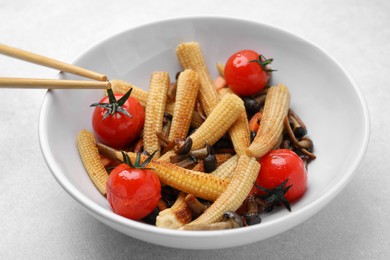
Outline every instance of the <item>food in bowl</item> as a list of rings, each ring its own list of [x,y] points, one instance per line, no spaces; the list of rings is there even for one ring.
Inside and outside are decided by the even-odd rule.
[[[187,17],[159,21],[130,29],[111,37],[91,48],[77,59],[74,64],[96,71],[104,72],[111,79],[122,79],[140,87],[146,92],[151,73],[163,69],[173,75],[182,69],[175,56],[175,49],[178,43],[196,39],[201,44],[206,64],[213,64],[217,61],[224,61],[240,47],[263,51],[263,56],[275,58],[271,67],[279,71],[272,74],[272,81],[286,83],[291,94],[290,104],[293,109],[310,128],[310,136],[315,142],[317,159],[310,163],[309,168],[308,188],[303,196],[293,204],[291,212],[280,207],[275,209],[271,214],[263,214],[261,224],[235,229],[207,231],[186,231],[161,228],[123,217],[113,212],[106,198],[96,189],[85,171],[75,144],[75,137],[81,128],[92,132],[91,118],[93,111],[89,105],[100,100],[104,95],[100,90],[54,90],[48,91],[43,101],[39,122],[39,139],[44,158],[53,175],[60,185],[92,216],[113,229],[136,239],[163,246],[191,249],[213,249],[240,246],[266,239],[286,231],[302,223],[320,211],[337,196],[353,177],[366,149],[369,133],[369,122],[367,109],[362,94],[354,81],[337,61],[314,43],[279,28],[258,22],[226,17]],[[209,70],[214,79],[219,75],[216,66],[210,66]],[[61,72],[60,77],[64,79],[77,79],[77,77]]]
[[[178,45],[176,51],[183,70],[176,75],[176,80],[171,82],[168,72],[153,72],[148,93],[123,81],[113,81],[112,89],[107,90],[107,96],[98,103],[91,104],[95,108],[92,120],[94,134],[85,130],[78,133],[78,146],[82,160],[91,179],[102,194],[106,196],[114,212],[122,216],[152,224],[158,227],[186,230],[213,230],[235,228],[261,223],[260,212],[270,212],[276,206],[283,205],[291,212],[290,204],[303,195],[307,185],[307,164],[315,158],[312,140],[306,136],[307,130],[301,119],[290,109],[290,93],[284,84],[269,85],[272,70],[269,64],[273,61],[251,50],[238,51],[229,58],[226,67],[218,63],[221,74],[214,83],[211,79],[199,42],[186,42]],[[141,153],[151,156],[143,156],[141,164]],[[102,144],[96,143],[95,136]]]

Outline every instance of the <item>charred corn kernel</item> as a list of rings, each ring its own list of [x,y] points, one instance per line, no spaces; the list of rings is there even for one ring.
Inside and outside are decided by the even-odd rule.
[[[155,158],[159,158],[161,150],[160,142],[156,133],[161,133],[163,124],[164,113],[166,105],[167,95],[168,88],[170,83],[170,79],[168,73],[164,72],[154,72],[151,77],[149,89],[149,92],[145,109],[145,121],[143,135],[144,145],[144,149],[151,154],[156,150]]]
[[[233,124],[237,119],[245,110],[242,100],[237,96],[233,94],[227,94],[218,104],[202,125],[190,136],[193,142],[192,150],[195,150],[204,147],[206,143],[212,145],[222,137]]]
[[[77,144],[80,156],[84,166],[89,176],[93,183],[102,195],[106,196],[106,183],[108,179],[108,174],[102,162],[97,148],[95,139],[94,135],[90,132],[86,130],[82,130],[78,133],[77,140]]]
[[[258,158],[264,155],[274,147],[277,143],[283,131],[283,121],[288,112],[290,99],[290,95],[287,87],[282,84],[278,84],[277,86],[273,86],[269,88],[265,102],[263,114],[259,127],[257,134],[253,141],[247,150],[247,154]]]
[[[229,159],[218,167],[217,168],[217,169],[210,173],[210,174],[224,179],[229,178],[232,176],[237,165],[238,160],[238,156],[236,154]]]
[[[148,96],[148,92],[129,83],[125,81],[121,80],[112,80],[111,83],[113,92],[119,94],[123,94],[127,93],[130,88],[132,88],[132,91],[131,96],[137,99],[141,104],[141,105],[145,107],[146,105],[147,100]]]
[[[184,225],[188,223],[192,220],[192,213],[190,209],[185,201],[186,193],[180,192],[175,202],[171,207],[159,212],[159,213],[156,219],[156,226],[166,228],[173,229],[177,229]]]
[[[229,130],[229,134],[235,150],[238,155],[240,155],[245,154],[248,147],[249,147],[250,141],[250,131],[247,116],[246,111],[244,110],[236,121]],[[228,88],[224,88],[224,91],[220,91],[219,94],[222,97],[228,94],[229,93],[234,93]]]
[[[198,74],[200,82],[199,99],[203,109],[207,116],[211,114],[212,110],[216,107],[220,99],[217,93],[207,67],[205,63],[201,49],[199,43],[195,42],[186,42],[178,45],[176,52],[178,59],[184,69],[192,69]]]
[[[153,169],[161,182],[176,189],[180,190],[186,193],[191,193],[197,197],[212,201],[216,200],[229,184],[230,180],[220,178],[206,173],[189,170],[180,167],[170,163],[157,160],[152,160],[148,165],[148,167]],[[116,150],[115,157],[120,160],[123,160],[122,153]],[[128,152],[130,158],[133,162],[136,157],[136,153]],[[141,159],[144,160],[146,157],[142,155]]]
[[[190,125],[192,117],[192,113],[188,112],[194,110],[199,88],[199,79],[197,75],[193,70],[188,69],[180,73],[177,84],[176,98],[175,102],[174,111],[172,119],[172,123],[171,128],[168,139],[172,141],[176,138],[186,138]]]
[[[245,155],[241,155],[238,160],[237,166],[235,170],[230,183],[226,189],[210,207],[206,209],[206,211],[196,219],[183,227],[185,230],[187,225],[208,224],[214,223],[218,221],[222,220],[224,212],[229,211],[236,211],[240,206],[245,199],[252,188],[260,168],[260,165],[255,158]]]

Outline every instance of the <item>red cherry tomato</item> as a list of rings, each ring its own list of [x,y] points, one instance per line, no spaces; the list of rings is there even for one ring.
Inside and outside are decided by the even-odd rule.
[[[155,209],[161,197],[161,185],[159,179],[151,169],[144,169],[132,168],[126,164],[120,164],[111,172],[106,186],[107,190],[107,199],[114,212],[129,219],[138,220],[147,216]]]
[[[144,109],[137,99],[129,97],[125,103],[121,107],[129,113],[133,117],[130,117],[118,111],[113,114],[108,115],[103,121],[103,118],[108,110],[98,105],[94,110],[92,118],[92,126],[98,140],[103,143],[114,148],[120,149],[134,141],[140,134],[143,128],[145,119],[145,113]],[[99,103],[110,103],[107,95]],[[119,94],[114,94],[117,101],[124,95]]]
[[[224,76],[228,85],[235,94],[242,96],[248,96],[258,92],[262,90],[267,84],[270,78],[269,70],[267,67],[268,64],[272,62],[272,58],[267,60],[256,52],[252,50],[241,50],[230,57],[226,63],[224,71]]]
[[[288,179],[288,181],[285,185],[285,187],[292,185],[291,187],[284,196],[288,202],[293,202],[303,195],[307,187],[307,171],[301,158],[293,151],[286,149],[278,149],[270,152],[261,158],[259,161],[261,168],[255,183],[260,186],[267,189],[274,189]],[[266,194],[263,191],[256,189],[257,193],[260,195]]]

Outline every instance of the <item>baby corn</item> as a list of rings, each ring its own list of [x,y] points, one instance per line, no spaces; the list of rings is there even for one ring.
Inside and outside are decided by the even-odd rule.
[[[206,142],[207,144],[212,145],[222,137],[233,124],[237,119],[245,110],[243,102],[239,97],[233,94],[227,94],[218,104],[202,125],[189,137],[193,140],[192,150],[195,150],[204,147]]]
[[[129,83],[125,81],[121,80],[112,80],[111,83],[111,87],[114,93],[123,94],[127,93],[130,88],[132,88],[131,96],[135,98],[139,101],[141,105],[145,107],[146,105],[147,100],[148,96],[148,92]]]
[[[193,142],[191,150],[199,149],[204,147],[206,143],[212,146],[216,142],[225,134],[230,127],[244,111],[245,109],[243,102],[239,97],[234,94],[227,94],[218,104],[216,108],[213,111],[207,118],[203,124],[190,136]],[[173,151],[168,151],[159,159],[162,161],[169,161],[169,158],[175,154]]]
[[[194,110],[197,94],[198,96],[199,82],[197,74],[193,70],[187,69],[184,72],[180,73],[178,80],[175,105],[171,129],[169,140],[173,140],[175,138],[184,138],[187,134],[191,118],[191,114],[187,112]],[[172,207],[160,213],[157,219],[156,225],[162,227],[172,228],[176,229],[190,222],[192,215],[190,210],[184,200],[183,192],[179,196]],[[166,160],[166,158],[161,158],[162,160]]]
[[[180,167],[170,163],[157,160],[152,160],[148,165],[148,167],[153,169],[161,182],[176,189],[180,190],[186,193],[191,193],[197,197],[212,201],[216,200],[219,196],[226,188],[230,182],[230,180],[220,178],[206,173],[189,170]],[[123,157],[120,151],[115,151],[115,157],[123,162]],[[130,158],[133,162],[136,157],[136,153],[128,152]],[[143,156],[140,158],[144,159],[147,158]]]
[[[215,89],[214,84],[212,80],[207,67],[205,63],[199,43],[195,42],[185,42],[187,43],[182,43],[177,46],[176,53],[179,61],[184,69],[192,69],[198,74],[200,82],[199,96],[199,100],[203,109],[207,116],[211,114],[212,110],[216,107],[220,99]]]
[[[102,195],[106,196],[106,183],[108,179],[108,174],[101,160],[96,144],[95,138],[92,133],[86,130],[81,130],[77,137],[77,144],[80,156],[86,170],[90,178],[96,187]]]
[[[192,225],[205,224],[210,224],[222,220],[224,212],[229,211],[236,211],[240,206],[247,196],[252,187],[260,168],[260,165],[255,158],[245,155],[241,155],[238,160],[238,163],[233,175],[230,183],[226,189],[210,207],[206,209],[206,211],[196,219],[190,223],[182,227],[185,231],[188,226]]]
[[[246,151],[249,156],[253,156],[257,158],[261,157],[271,150],[277,143],[282,133],[283,129],[283,121],[286,116],[288,112],[290,99],[290,95],[287,87],[282,84],[278,84],[277,86],[273,86],[269,88],[266,99],[262,118],[257,134],[255,138],[252,143]]]
[[[167,97],[167,93],[170,83],[170,79],[168,73],[164,72],[154,72],[151,77],[149,89],[149,92],[145,109],[145,120],[143,136],[144,144],[144,149],[151,154],[156,150],[155,158],[159,158],[161,150],[160,141],[155,133],[161,133]]]
[[[198,197],[208,200],[215,201],[219,196],[226,188],[229,182],[229,180],[222,179],[212,175],[207,174],[202,172],[198,172],[189,170],[173,165],[169,163],[157,161],[154,161],[148,165],[155,170],[157,175],[163,183],[174,188],[182,191],[187,193],[191,193]]]
[[[187,193],[180,192],[175,202],[171,207],[159,212],[159,213],[156,219],[156,226],[166,228],[173,229],[177,229],[186,224],[192,221],[192,213],[185,200]]]
[[[197,111],[193,110],[192,113],[191,122],[191,126],[195,128],[201,127],[199,126],[205,121],[201,115]],[[174,114],[174,112],[175,102],[171,102],[173,103],[168,103],[166,106],[166,112],[172,115]],[[189,113],[189,111],[186,112]]]
[[[180,73],[177,83],[176,96],[171,128],[168,139],[172,141],[176,138],[185,138],[188,132],[192,116],[192,114],[187,111],[194,111],[196,100],[198,95],[199,85],[199,79],[196,73],[192,69],[187,69]],[[159,214],[156,219],[156,226],[161,227],[176,229],[191,221],[192,215],[184,199],[186,195],[186,193],[181,192],[172,207],[161,212]],[[167,160],[167,158],[160,158],[163,160]]]
[[[250,142],[250,131],[247,116],[246,111],[244,110],[236,121],[229,130],[229,134],[235,150],[238,155],[246,154],[246,150],[249,146]],[[225,91],[221,92],[220,91],[220,96],[224,96],[228,94],[229,93],[233,93],[229,88],[225,88]]]
[[[235,155],[233,156],[217,168],[217,169],[210,173],[212,175],[217,176],[217,177],[226,179],[231,177],[237,165],[238,157],[239,156]]]
[[[181,192],[177,198],[173,206],[170,208],[160,212],[156,220],[156,226],[166,228],[177,229],[191,221],[193,215],[192,210],[189,205],[187,201],[185,200],[186,196],[190,195],[195,198],[193,194],[189,194]],[[216,157],[219,165],[228,160],[227,158],[233,157],[229,154],[217,154]],[[203,163],[197,164],[203,166],[195,171],[204,171]],[[196,202],[192,202],[191,206]]]
[[[171,128],[168,139],[172,141],[176,138],[186,138],[191,121],[192,114],[187,112],[194,110],[199,88],[199,79],[196,73],[192,69],[187,69],[180,73],[177,83],[176,96]],[[176,229],[190,222],[192,218],[191,212],[184,199],[186,195],[186,193],[181,192],[172,207],[161,212],[159,214],[156,219],[156,226],[161,227]]]
[[[250,142],[250,131],[247,116],[246,111],[244,110],[236,121],[229,130],[228,132],[230,136],[234,149],[238,155],[242,155],[245,154],[247,149],[248,149]]]
[[[188,112],[194,110],[199,88],[199,79],[197,75],[193,70],[188,69],[180,73],[177,84],[176,97],[174,108],[174,111],[172,119],[172,123],[168,139],[172,141],[176,138],[186,138],[190,125],[192,117],[192,113]]]

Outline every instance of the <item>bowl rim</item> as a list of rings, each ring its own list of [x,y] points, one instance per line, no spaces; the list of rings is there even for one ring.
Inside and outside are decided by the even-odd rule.
[[[40,147],[45,161],[52,174],[57,181],[65,190],[70,195],[89,211],[108,220],[113,221],[122,226],[130,227],[143,232],[179,237],[219,237],[223,235],[233,235],[237,233],[247,232],[254,229],[262,229],[268,226],[272,227],[289,219],[295,216],[297,220],[308,211],[312,210],[315,213],[300,219],[301,223],[312,216],[316,213],[328,203],[349,183],[360,164],[367,149],[370,133],[370,120],[366,101],[359,87],[355,81],[340,63],[331,55],[321,47],[307,38],[274,25],[239,17],[212,15],[199,15],[195,16],[180,16],[160,19],[134,26],[115,34],[109,36],[92,46],[82,52],[71,64],[75,64],[92,50],[103,45],[111,39],[128,33],[129,31],[136,30],[162,23],[177,22],[187,20],[195,21],[198,20],[222,20],[233,21],[266,27],[270,29],[308,43],[328,57],[344,74],[354,89],[362,109],[364,124],[363,134],[360,148],[356,156],[348,168],[342,179],[329,189],[320,197],[316,200],[290,213],[269,221],[260,225],[250,226],[246,228],[212,231],[183,231],[160,228],[128,219],[118,215],[102,207],[90,199],[77,189],[65,176],[58,165],[55,161],[48,143],[47,132],[45,127],[47,124],[48,102],[52,95],[52,90],[48,90],[45,95],[40,109],[38,129],[39,141]],[[285,231],[299,224],[299,221],[285,229],[267,237],[269,237]],[[61,78],[61,72],[57,76]],[[318,207],[318,205],[323,205],[323,207]]]

